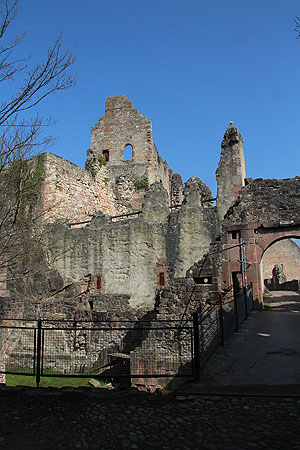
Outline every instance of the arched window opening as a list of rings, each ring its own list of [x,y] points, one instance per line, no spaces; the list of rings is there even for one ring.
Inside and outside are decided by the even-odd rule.
[[[128,160],[132,160],[133,158],[133,150],[132,145],[129,144],[125,146],[124,151],[124,161]]]

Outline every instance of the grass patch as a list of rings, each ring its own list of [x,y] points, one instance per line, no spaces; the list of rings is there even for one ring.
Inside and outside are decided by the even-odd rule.
[[[93,378],[98,379],[95,377],[86,378],[58,377],[50,377],[42,376],[40,382],[40,387],[53,387],[60,388],[65,386],[76,387],[86,386],[91,387],[88,383],[89,379]],[[32,376],[18,375],[6,374],[6,385],[9,386],[23,385],[26,386],[36,387],[36,377]],[[106,385],[107,383],[106,381],[99,379],[98,380],[102,386]]]

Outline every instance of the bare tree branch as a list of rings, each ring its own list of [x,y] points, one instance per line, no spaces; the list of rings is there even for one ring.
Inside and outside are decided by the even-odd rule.
[[[300,19],[297,15],[294,19],[295,23],[295,30],[293,31],[296,31],[298,33],[297,40],[300,36]]]
[[[38,205],[44,173],[43,156],[38,154],[47,149],[54,141],[53,136],[43,137],[43,129],[53,123],[52,119],[45,120],[37,114],[30,120],[24,118],[24,112],[37,107],[39,103],[51,95],[69,88],[75,84],[77,77],[68,72],[75,60],[73,53],[64,48],[62,35],[58,36],[48,50],[43,61],[35,65],[30,65],[30,56],[14,57],[15,49],[24,38],[26,34],[17,35],[12,39],[6,40],[6,32],[16,17],[18,0],[5,0],[0,3],[0,83],[9,81],[15,83],[15,93],[9,98],[2,100],[0,107],[0,258],[0,280],[1,284],[5,274],[9,274],[9,278],[16,280],[34,273],[47,263],[44,250],[45,234],[41,225],[42,219]]]

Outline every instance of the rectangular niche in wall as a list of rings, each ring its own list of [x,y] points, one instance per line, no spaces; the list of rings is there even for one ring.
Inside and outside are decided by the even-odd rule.
[[[102,279],[101,275],[98,275],[96,279],[96,286],[97,290],[101,290],[102,288]]]
[[[109,162],[109,150],[103,150],[103,152],[102,152],[104,157],[105,157],[106,162]]]
[[[159,285],[161,286],[165,286],[165,274],[164,272],[160,272],[159,275]]]
[[[240,230],[234,230],[230,232],[232,240],[240,239]]]
[[[213,284],[212,283],[212,277],[210,276],[206,276],[208,277],[195,277],[194,280],[196,284],[207,285]]]

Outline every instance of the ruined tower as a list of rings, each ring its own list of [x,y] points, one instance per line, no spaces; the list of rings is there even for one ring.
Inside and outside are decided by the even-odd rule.
[[[87,166],[99,161],[104,162],[109,172],[109,178],[118,206],[119,213],[125,213],[140,209],[145,192],[142,190],[157,182],[161,182],[168,194],[171,205],[172,177],[173,172],[169,170],[167,162],[163,161],[156,148],[152,135],[152,122],[140,113],[124,95],[106,98],[105,107],[105,114],[92,129],[91,136],[91,147],[87,153]]]
[[[238,196],[238,193],[245,184],[245,165],[243,145],[243,139],[237,127],[231,122],[224,135],[221,145],[221,153],[220,160],[216,174],[218,186],[217,195],[217,208],[220,221],[222,221],[229,207],[233,205]]]

